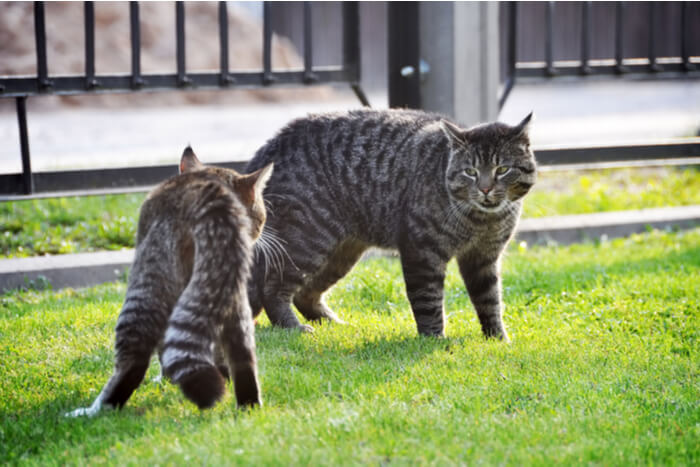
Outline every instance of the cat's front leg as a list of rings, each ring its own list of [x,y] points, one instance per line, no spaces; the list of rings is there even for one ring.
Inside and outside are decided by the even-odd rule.
[[[480,321],[483,333],[487,337],[494,337],[509,342],[509,338],[505,329],[502,318],[502,301],[499,257],[489,258],[474,253],[458,256],[457,261],[462,277]]]
[[[411,305],[419,334],[424,335],[444,337],[444,318],[443,295],[445,268],[445,262],[437,258],[429,252],[415,248],[402,248],[400,253],[407,295]]]

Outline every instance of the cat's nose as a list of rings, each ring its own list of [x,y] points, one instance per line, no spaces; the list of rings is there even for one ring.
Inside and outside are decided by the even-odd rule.
[[[481,187],[480,189],[484,194],[488,194],[491,191],[492,187]]]

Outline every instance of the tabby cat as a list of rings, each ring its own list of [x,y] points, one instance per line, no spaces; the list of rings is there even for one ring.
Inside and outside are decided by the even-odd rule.
[[[241,175],[230,169],[203,166],[189,146],[182,155],[179,174],[152,190],[141,208],[134,261],[131,271],[125,301],[116,325],[116,360],[114,373],[91,407],[76,410],[67,415],[92,415],[105,407],[122,407],[143,379],[153,352],[159,346],[163,374],[179,385],[186,396],[201,408],[212,407],[225,391],[225,377],[233,377],[238,405],[257,405],[261,403],[257,373],[253,321],[248,301],[246,284],[249,280],[254,241],[260,236],[266,217],[262,191],[272,172],[272,163],[249,175]],[[225,362],[220,362],[216,354],[225,355]]]
[[[313,115],[291,122],[258,151],[247,167],[250,172],[274,162],[275,169],[264,194],[270,211],[265,229],[286,251],[269,259],[261,254],[254,263],[249,295],[254,316],[264,308],[273,325],[314,330],[309,325],[302,325],[292,311],[291,302],[307,320],[340,320],[323,302],[323,293],[350,270],[368,246],[399,249],[407,292],[419,334],[444,336],[443,285],[447,261],[455,257],[485,335],[509,340],[502,319],[500,257],[513,233],[521,212],[523,198],[536,181],[536,162],[529,143],[528,130],[531,114],[515,127],[499,122],[463,129],[439,115],[409,110],[357,110],[348,112]]]

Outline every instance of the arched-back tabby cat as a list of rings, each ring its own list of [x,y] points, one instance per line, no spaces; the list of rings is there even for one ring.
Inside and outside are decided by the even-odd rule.
[[[180,386],[185,395],[201,408],[210,407],[223,395],[225,388],[224,376],[233,376],[238,405],[261,404],[257,375],[253,321],[248,301],[246,285],[250,276],[253,243],[260,235],[266,216],[262,192],[272,170],[271,164],[249,175],[241,175],[229,169],[202,166],[189,146],[183,153],[180,165],[181,174],[166,181],[152,191],[142,206],[139,219],[135,257],[131,271],[125,301],[116,325],[116,359],[114,373],[91,407],[76,410],[67,415],[93,415],[104,407],[122,407],[144,378],[151,356],[158,345],[162,345],[160,356],[164,374]],[[215,350],[220,350],[227,360],[217,366]]]
[[[406,110],[362,110],[339,113],[314,115],[291,122],[259,150],[247,168],[249,172],[274,162],[276,169],[264,193],[271,213],[264,228],[284,243],[287,254],[274,264],[264,265],[265,254],[256,259],[249,294],[254,315],[264,307],[272,323],[285,327],[303,327],[289,306],[292,302],[308,320],[339,319],[322,301],[323,293],[350,270],[364,250],[371,245],[399,249],[408,296],[420,334],[444,336],[443,287],[446,263],[455,256],[485,335],[508,339],[503,323],[499,264],[501,254],[512,235],[520,215],[522,199],[536,181],[536,163],[528,141],[529,114],[517,127],[495,122],[464,130],[438,115]]]

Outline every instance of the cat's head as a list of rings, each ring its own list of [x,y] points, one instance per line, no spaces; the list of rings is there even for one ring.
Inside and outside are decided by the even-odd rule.
[[[179,167],[179,173],[186,173],[200,171],[205,171],[214,175],[220,180],[225,183],[237,194],[239,199],[247,209],[249,218],[251,222],[251,238],[256,240],[262,232],[266,218],[266,211],[263,196],[264,189],[273,171],[272,163],[250,174],[241,174],[234,170],[220,167],[207,166],[201,163],[189,145],[183,152]]]
[[[463,129],[446,120],[441,120],[441,127],[450,145],[450,153],[445,182],[451,199],[456,203],[466,208],[474,208],[486,212],[497,212],[506,207],[510,202],[519,200],[526,195],[536,180],[536,162],[531,148],[528,133],[532,112],[516,126],[512,126],[498,122],[481,125],[468,129]]]

